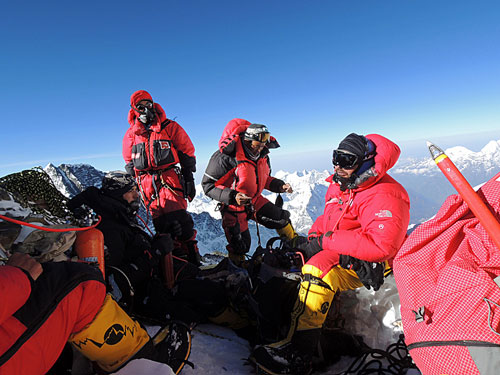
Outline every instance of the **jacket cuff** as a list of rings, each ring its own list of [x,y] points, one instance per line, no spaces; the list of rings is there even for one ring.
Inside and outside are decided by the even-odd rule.
[[[279,179],[275,178],[270,182],[269,186],[269,190],[272,192],[277,193],[283,192],[281,191],[283,184],[284,186],[285,182]]]

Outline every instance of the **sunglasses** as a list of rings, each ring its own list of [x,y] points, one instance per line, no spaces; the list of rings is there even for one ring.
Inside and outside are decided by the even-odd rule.
[[[143,112],[147,109],[152,109],[153,105],[153,103],[148,101],[144,104],[140,104],[136,105],[136,109],[140,112]]]
[[[332,162],[334,166],[338,166],[345,169],[354,169],[355,166],[357,166],[359,160],[358,156],[354,154],[339,150],[335,150],[334,149],[333,154]]]

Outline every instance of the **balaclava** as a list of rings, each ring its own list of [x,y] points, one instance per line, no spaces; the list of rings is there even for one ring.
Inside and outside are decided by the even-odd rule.
[[[146,108],[142,111],[138,111],[137,105],[139,102],[145,100],[153,103],[152,97],[147,91],[143,90],[138,90],[132,94],[130,101],[131,108],[135,111],[140,122],[141,122],[147,126],[151,124],[154,121],[156,113],[154,106],[150,109]]]

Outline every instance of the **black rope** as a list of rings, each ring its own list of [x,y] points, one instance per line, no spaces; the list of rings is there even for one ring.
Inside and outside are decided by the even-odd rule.
[[[352,374],[363,375],[405,375],[409,369],[417,369],[410,356],[407,348],[404,342],[404,335],[401,334],[397,342],[389,345],[386,350],[374,349],[368,349],[355,359],[345,371],[334,375],[348,375]]]

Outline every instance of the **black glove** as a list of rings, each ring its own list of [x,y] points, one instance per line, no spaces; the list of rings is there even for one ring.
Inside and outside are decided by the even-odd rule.
[[[291,249],[302,249],[307,245],[309,241],[307,237],[299,235],[288,241],[287,246]]]
[[[323,235],[321,235],[317,237],[312,237],[311,239],[306,242],[303,240],[298,240],[299,245],[297,247],[302,253],[304,256],[304,260],[306,263],[309,259],[320,251],[323,250],[322,245]]]
[[[166,223],[163,229],[163,233],[171,235],[172,239],[176,239],[182,236],[183,230],[181,223],[177,220],[173,220],[171,221]]]
[[[194,181],[194,177],[192,172],[188,172],[184,171],[181,173],[183,174],[184,182],[184,190],[185,195],[189,202],[191,202],[194,198],[196,194],[196,190]]]
[[[376,291],[382,286],[384,282],[384,278],[385,264],[384,262],[379,263],[375,263],[361,260],[350,256],[341,254],[339,257],[339,265],[346,269],[352,269],[357,273],[358,277],[365,287],[369,290],[373,287],[373,290]]]
[[[194,181],[187,181],[185,184],[187,198],[190,203],[194,198],[196,194],[196,190],[195,186]]]
[[[156,237],[153,242],[151,248],[155,255],[162,256],[172,252],[174,248],[174,244],[171,236],[168,232],[167,234],[161,234]]]

